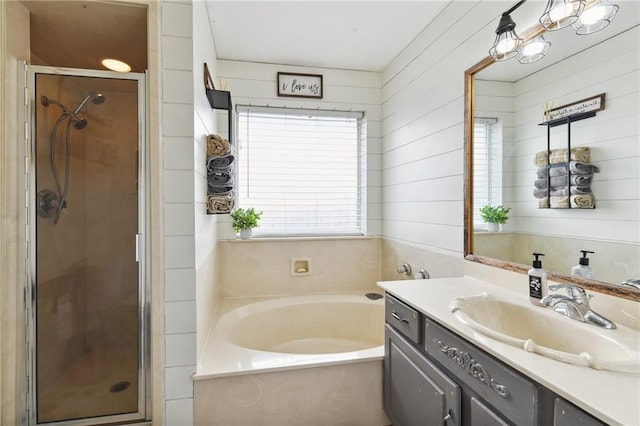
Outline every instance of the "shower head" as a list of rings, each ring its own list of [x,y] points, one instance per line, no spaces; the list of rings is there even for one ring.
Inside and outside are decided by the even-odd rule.
[[[97,105],[100,104],[104,103],[106,99],[104,95],[100,93],[96,94],[95,92],[92,92],[84,98],[76,109],[74,110],[73,115],[74,115],[78,114],[89,100],[91,100],[93,104]]]

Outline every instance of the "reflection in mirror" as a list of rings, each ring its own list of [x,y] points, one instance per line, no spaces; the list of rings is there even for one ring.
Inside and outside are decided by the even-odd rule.
[[[475,96],[467,101],[467,160],[474,174],[467,170],[465,234],[466,253],[470,259],[501,265],[510,269],[523,271],[530,267],[532,251],[545,253],[544,268],[566,280],[599,290],[640,298],[634,290],[626,291],[621,282],[640,278],[640,133],[639,128],[640,92],[638,4],[624,4],[633,10],[624,10],[634,17],[629,23],[614,21],[607,36],[589,46],[577,47],[583,37],[573,35],[572,45],[576,50],[540,67],[534,72],[514,68],[528,66],[515,62],[507,67],[504,62],[494,63],[486,59],[469,70],[467,96]],[[589,188],[596,201],[596,209],[540,209],[534,191],[538,168],[534,161],[536,153],[547,150],[547,126],[542,126],[545,104],[557,107],[606,93],[606,106],[593,117],[570,124],[571,147],[589,147],[590,162],[601,170],[591,176]],[[489,232],[478,211],[486,204],[510,206],[509,221],[497,232]],[[590,265],[597,281],[589,282],[569,277],[572,267],[578,265],[581,250],[592,250]],[[567,149],[568,125],[550,128],[550,149]],[[520,76],[509,75],[506,69],[514,69]],[[557,42],[551,49],[564,48]]]

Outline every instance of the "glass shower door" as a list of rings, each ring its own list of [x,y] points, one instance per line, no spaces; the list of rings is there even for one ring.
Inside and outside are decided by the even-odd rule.
[[[140,102],[144,77],[122,79],[103,76],[116,74],[87,71],[87,76],[39,72],[34,72],[34,105],[35,115],[33,151],[35,208],[34,219],[35,246],[32,250],[34,277],[34,323],[32,334],[35,341],[33,369],[36,423],[67,422],[71,424],[95,424],[144,418],[144,316],[143,267],[137,260],[137,234],[142,233],[142,192],[140,159],[143,118]]]

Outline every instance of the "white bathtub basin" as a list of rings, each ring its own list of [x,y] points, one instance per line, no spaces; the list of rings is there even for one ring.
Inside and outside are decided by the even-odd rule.
[[[374,361],[378,362],[384,358],[384,299],[372,301],[366,298],[364,291],[334,294],[279,297],[270,299],[258,298],[226,298],[221,300],[214,323],[209,332],[194,380],[204,380],[208,378],[305,368]]]
[[[358,351],[383,345],[384,341],[384,304],[380,301],[371,301],[363,295],[347,296],[323,295],[288,297],[245,305],[226,314],[217,322],[216,329],[220,336],[235,345],[245,348],[270,352],[301,354],[325,354]]]
[[[455,317],[478,333],[491,338],[559,361],[601,369],[640,374],[640,333],[622,326],[614,330],[608,330],[563,317],[550,309],[522,304],[494,297],[487,294],[456,298],[449,306]]]

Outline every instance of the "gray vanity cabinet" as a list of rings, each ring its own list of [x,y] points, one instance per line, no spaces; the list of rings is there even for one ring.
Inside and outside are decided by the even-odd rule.
[[[554,426],[605,426],[605,425],[580,409],[567,402],[560,398],[556,398],[554,404]]]
[[[394,426],[429,426],[433,425],[458,426],[604,426],[600,422],[578,408],[560,398],[556,394],[510,367],[393,296],[386,293],[384,383],[384,399],[385,409]]]
[[[460,409],[460,387],[447,376],[437,367],[423,356],[395,331],[388,324],[385,328],[386,349],[385,364],[385,408],[394,426],[431,425],[453,424],[460,424],[456,421],[459,417]]]

